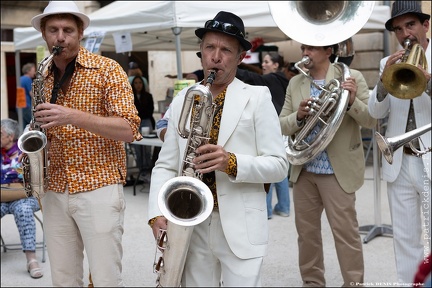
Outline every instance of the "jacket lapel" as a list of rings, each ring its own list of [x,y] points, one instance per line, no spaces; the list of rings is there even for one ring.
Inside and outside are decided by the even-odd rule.
[[[235,78],[231,84],[227,88],[220,126],[220,131],[218,137],[218,145],[224,146],[234,131],[240,119],[245,107],[248,102],[250,98],[246,84]]]

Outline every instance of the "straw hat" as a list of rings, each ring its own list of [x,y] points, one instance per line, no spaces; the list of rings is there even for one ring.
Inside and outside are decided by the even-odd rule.
[[[41,33],[40,26],[41,19],[47,16],[55,14],[72,14],[76,16],[82,20],[84,25],[83,24],[83,29],[85,29],[90,25],[90,20],[88,16],[80,12],[77,6],[74,1],[50,1],[46,8],[45,8],[43,13],[36,16],[32,18],[31,23],[34,28]]]

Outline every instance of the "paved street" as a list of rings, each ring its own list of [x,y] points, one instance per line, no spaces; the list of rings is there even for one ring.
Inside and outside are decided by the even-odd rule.
[[[155,253],[155,247],[150,228],[146,224],[147,214],[148,184],[137,187],[137,195],[133,196],[133,186],[125,187],[125,192],[127,204],[125,219],[123,271],[124,280],[126,287],[154,287],[156,275],[151,271]],[[263,287],[295,287],[302,286],[297,263],[297,254],[296,231],[294,223],[294,210],[291,206],[291,216],[286,218],[275,215],[269,220],[270,230],[270,241],[268,255],[264,260],[262,275]],[[365,266],[365,286],[396,286],[396,276],[392,241],[392,237],[378,236],[363,245]],[[44,269],[44,277],[37,279],[31,279],[25,268],[25,257],[21,251],[8,251],[4,253],[2,249],[1,256],[1,287],[43,287],[51,286],[49,259],[44,263],[39,262]],[[378,218],[374,211],[374,194],[373,167],[368,165],[365,175],[365,184],[357,193],[357,204],[358,218],[360,226],[390,224],[390,216],[388,206],[385,183],[381,181],[380,206]],[[324,213],[322,220],[323,240],[325,251],[325,258],[327,286],[334,287],[340,287],[343,283],[340,273],[332,236]],[[1,221],[1,233],[7,244],[19,242],[18,234],[12,215],[7,215]],[[37,240],[42,241],[42,233],[38,226]],[[42,253],[39,249],[37,253],[40,261]],[[377,219],[382,221],[376,223]],[[273,197],[274,201],[278,197]]]

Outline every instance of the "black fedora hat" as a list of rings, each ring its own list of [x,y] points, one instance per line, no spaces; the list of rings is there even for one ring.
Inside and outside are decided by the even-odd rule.
[[[201,39],[206,32],[211,31],[221,32],[234,37],[239,40],[240,43],[246,51],[251,49],[252,45],[250,42],[245,39],[245,31],[243,22],[241,18],[234,14],[229,12],[221,11],[212,19],[214,20],[209,20],[205,23],[204,28],[199,28],[195,30],[195,35]]]
[[[422,13],[420,1],[395,1],[392,6],[391,17],[385,24],[386,29],[389,31],[393,31],[393,28],[392,23],[394,19],[395,18],[402,15],[410,13],[418,16],[421,22],[430,19],[430,15],[423,13]]]

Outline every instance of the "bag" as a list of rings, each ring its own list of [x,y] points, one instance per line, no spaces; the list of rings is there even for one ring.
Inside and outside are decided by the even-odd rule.
[[[0,190],[1,194],[1,202],[8,202],[15,201],[21,199],[27,198],[23,185],[20,183],[13,183],[6,185],[2,185]]]

